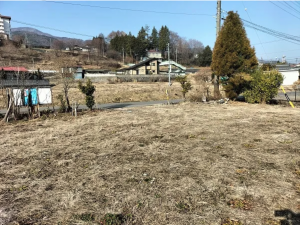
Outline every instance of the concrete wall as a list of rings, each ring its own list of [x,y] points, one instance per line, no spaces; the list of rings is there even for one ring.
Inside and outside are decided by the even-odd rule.
[[[104,74],[100,74],[102,75],[86,76],[85,75],[85,79],[89,78],[92,82],[101,82],[116,81],[118,80],[122,82],[167,82],[168,80],[168,75],[120,75]],[[171,74],[171,79],[174,79],[177,74]]]

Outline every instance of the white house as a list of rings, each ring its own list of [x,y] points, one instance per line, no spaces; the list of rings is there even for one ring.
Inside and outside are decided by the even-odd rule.
[[[290,67],[290,65],[288,64],[285,64],[281,65],[276,65],[276,68],[284,77],[283,85],[293,85],[293,83],[299,79],[300,73],[299,68],[295,67]]]
[[[10,23],[11,17],[7,16],[4,16],[0,14],[0,35],[3,36],[8,39],[11,39],[11,25]]]

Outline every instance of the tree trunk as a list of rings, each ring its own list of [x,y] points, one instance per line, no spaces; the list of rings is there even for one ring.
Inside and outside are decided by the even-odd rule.
[[[11,110],[11,108],[13,104],[13,102],[11,98],[10,97],[10,101],[9,106],[5,115],[2,121],[5,122],[6,122]]]
[[[218,76],[216,75],[214,75],[214,98],[220,98],[220,96],[219,83]]]
[[[72,108],[71,108],[68,96],[68,92],[66,90],[65,92],[65,97],[67,105],[67,112],[70,112]]]

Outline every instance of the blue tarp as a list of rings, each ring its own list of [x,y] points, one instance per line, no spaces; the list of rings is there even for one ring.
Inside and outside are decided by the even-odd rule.
[[[37,89],[35,88],[31,88],[33,89],[25,89],[24,92],[24,102],[27,107],[28,103],[28,98],[30,102],[29,104],[29,106],[31,102],[31,105],[37,105],[38,103],[37,93]]]

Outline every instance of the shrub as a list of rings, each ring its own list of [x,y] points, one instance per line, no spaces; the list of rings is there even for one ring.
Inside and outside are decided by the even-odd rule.
[[[83,93],[86,95],[86,105],[91,111],[92,109],[95,104],[94,98],[93,94],[95,90],[95,86],[92,83],[90,79],[88,79],[85,86],[83,86],[81,81],[79,81],[78,87],[82,92]]]
[[[251,77],[249,74],[243,73],[239,73],[234,75],[232,76],[234,77],[230,77],[229,80],[223,82],[226,95],[227,98],[234,99],[238,97],[238,96],[249,88]]]
[[[276,65],[271,65],[270,63],[266,63],[262,65],[261,69],[264,71],[270,71],[276,68]]]
[[[60,101],[59,112],[61,113],[66,112],[67,106],[66,105],[66,101],[64,99],[62,94],[59,94],[56,98]]]
[[[282,83],[283,81],[283,75],[276,70],[273,70],[269,72],[265,72],[261,69],[260,69],[251,74],[252,80],[249,89],[244,92],[244,96],[246,101],[250,103],[265,103],[269,101],[273,98],[278,94],[278,89]]]
[[[296,87],[300,86],[300,80],[298,80],[294,82],[292,87],[293,87],[294,90],[299,89]]]
[[[181,84],[183,97],[185,100],[185,96],[188,91],[192,89],[191,83],[188,81],[187,80],[187,76],[178,76],[174,79]]]
[[[108,52],[107,50],[106,56],[109,58],[116,60],[121,60],[122,58],[121,54],[118,52],[114,50],[109,50]]]

